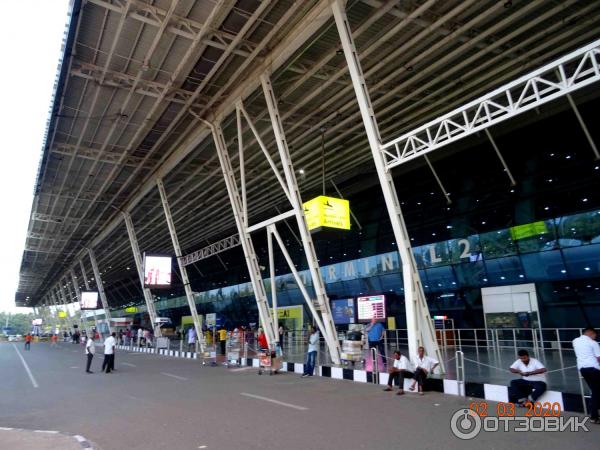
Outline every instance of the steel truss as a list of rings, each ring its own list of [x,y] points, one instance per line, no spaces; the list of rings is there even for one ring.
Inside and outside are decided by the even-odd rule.
[[[236,234],[223,239],[209,245],[190,254],[181,257],[180,260],[184,267],[202,260],[218,254],[222,252],[241,245],[240,239],[239,235]]]
[[[530,110],[596,82],[600,81],[600,64],[598,60],[600,53],[600,39],[572,52],[473,101],[417,128],[379,147],[385,161],[386,171],[418,157],[426,154]]]
[[[278,151],[283,173],[278,168],[254,125],[241,100],[236,104],[236,113],[238,136],[238,148],[240,181],[236,179],[220,124],[207,122],[212,131],[232,207],[254,290],[262,324],[266,331],[270,343],[278,342],[278,329],[277,313],[271,315],[258,260],[253,245],[250,233],[266,228],[268,237],[271,277],[274,282],[272,237],[275,237],[300,287],[311,312],[326,342],[332,361],[336,364],[340,363],[340,349],[324,284],[310,233],[305,220],[301,198],[274,92],[268,74],[263,74],[260,78]],[[293,210],[281,214],[251,226],[248,222],[242,120],[246,121]],[[311,299],[300,278],[280,238],[275,226],[276,222],[295,216],[300,234],[316,296],[315,300]],[[272,283],[272,304],[275,311],[277,307],[276,291]]]
[[[90,287],[85,268],[82,258],[79,261],[80,268],[86,291],[90,291]],[[96,310],[93,310],[93,314],[94,322],[96,330],[99,330],[97,317]]]
[[[194,297],[191,287],[186,267],[183,263],[181,249],[177,235],[175,225],[172,217],[167,195],[162,179],[158,178],[157,181],[157,185],[159,192],[174,250],[180,271],[181,276],[185,291],[186,297],[192,318],[196,334],[200,342],[204,341],[200,338],[202,335],[202,326],[198,315]]]
[[[440,363],[440,369],[444,370],[443,361],[436,337],[410,241],[393,180],[390,173],[385,166],[385,160],[380,149],[381,142],[378,125],[372,107],[368,90],[354,42],[350,26],[342,0],[332,0],[331,5],[333,14],[362,118],[371,150],[379,180],[397,244],[400,258],[402,264],[409,354],[415,356],[419,346],[424,346],[428,354],[435,356]]]
[[[94,277],[101,301],[104,311],[108,329],[110,334],[111,332],[112,334],[111,315],[108,302],[104,288],[102,280],[100,271],[97,263],[94,251],[92,249],[88,249],[88,254],[91,264],[94,275]]]
[[[151,321],[151,325],[154,331],[154,336],[158,337],[162,336],[160,326],[157,326],[156,321],[157,316],[153,296],[149,288],[145,287],[145,281],[142,256],[139,247],[132,219],[129,213],[124,212],[123,214],[134,258],[139,279],[144,296],[149,316]]]

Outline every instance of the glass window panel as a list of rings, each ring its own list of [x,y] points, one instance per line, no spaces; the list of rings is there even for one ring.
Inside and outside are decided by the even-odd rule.
[[[521,238],[516,240],[518,249],[522,253],[526,253],[553,250],[551,249],[556,248],[556,235],[555,231],[554,220],[539,221],[540,226],[543,222],[544,225],[540,227],[538,225],[536,232],[529,236]]]
[[[473,235],[465,238],[453,239],[448,241],[448,244],[450,256],[450,261],[453,263],[460,263],[471,262],[481,260],[481,249],[480,240],[478,235]]]
[[[480,240],[483,254],[486,259],[514,255],[517,253],[516,245],[511,236],[510,230],[506,229],[480,234]]]
[[[484,280],[487,276],[483,261],[478,261],[476,262],[457,264],[453,266],[459,287],[479,287],[486,284]]]
[[[559,242],[562,247],[569,247],[592,243],[600,243],[600,211],[596,211],[598,210],[564,217],[555,220],[558,233]]]
[[[450,262],[450,253],[448,248],[447,241],[443,241],[422,246],[422,255],[425,267],[430,267],[449,264]]]
[[[587,277],[595,277],[600,275],[600,244],[586,246],[569,248],[563,249],[563,253],[569,277],[574,277],[578,278]]]
[[[565,268],[560,250],[554,250],[545,252],[526,254],[521,255],[521,259],[525,274],[525,278],[529,281],[535,281],[558,280],[563,279],[567,277],[567,273]]]
[[[431,292],[434,292],[457,289],[457,281],[451,266],[444,266],[442,267],[437,267],[426,269],[428,284]]]
[[[501,284],[518,283],[522,282],[522,278],[518,276],[524,274],[519,257],[514,256],[512,257],[507,257],[494,259],[485,261],[485,265],[487,270],[489,284]]]
[[[378,277],[380,281],[381,292],[391,292],[402,293],[403,283],[402,275],[398,273],[394,274],[382,275]]]

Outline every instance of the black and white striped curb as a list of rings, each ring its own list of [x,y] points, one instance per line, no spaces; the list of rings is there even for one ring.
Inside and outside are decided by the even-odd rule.
[[[463,396],[499,402],[508,402],[508,386],[474,382],[466,382],[462,384],[454,380],[435,378],[428,378],[423,388],[428,391],[433,391],[456,396],[462,394]],[[314,369],[317,376],[363,383],[373,383],[373,373],[369,371],[338,367],[318,366]],[[561,407],[561,411],[565,411],[583,413],[584,411],[581,395],[556,391],[546,391],[538,400],[538,402],[557,402]],[[137,351],[165,356],[193,359],[198,359],[197,353],[159,349],[157,354],[156,349],[119,346],[123,350]],[[289,372],[303,375],[304,369],[304,363],[282,362],[281,372]],[[259,358],[248,358],[242,361],[243,365],[259,368]],[[379,373],[379,385],[387,385],[389,375],[385,373]],[[405,388],[407,392],[411,381],[405,379]],[[590,398],[586,396],[587,407],[590,411]]]
[[[89,450],[100,450],[96,445],[96,447],[88,440],[84,437],[80,435],[74,435],[67,433],[58,431],[50,430],[31,430],[19,428],[0,427],[0,431],[9,431],[26,432],[31,433],[29,432],[44,434],[60,435],[65,436],[71,438],[75,441],[80,444],[81,448]]]

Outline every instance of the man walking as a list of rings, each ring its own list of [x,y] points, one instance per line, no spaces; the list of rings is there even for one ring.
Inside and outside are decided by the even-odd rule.
[[[95,352],[95,344],[93,334],[90,334],[86,341],[85,351],[87,358],[86,369],[86,373],[93,373],[90,369],[92,360],[94,356]]]
[[[116,333],[113,331],[112,335],[107,338],[104,342],[104,359],[102,367],[102,371],[106,371],[106,373],[110,373],[114,368],[114,355],[116,344]]]
[[[30,351],[31,346],[31,342],[32,338],[31,333],[28,333],[25,337],[25,350]]]
[[[577,358],[577,367],[591,390],[591,408],[590,418],[596,424],[600,424],[599,410],[600,408],[600,344],[596,341],[597,335],[596,329],[589,327],[584,330],[582,336],[571,341]]]

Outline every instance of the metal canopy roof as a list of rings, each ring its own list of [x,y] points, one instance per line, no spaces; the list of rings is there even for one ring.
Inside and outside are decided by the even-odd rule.
[[[173,253],[155,178],[163,178],[183,251],[188,253],[235,232],[235,225],[209,130],[196,117],[221,120],[231,153],[235,155],[235,102],[241,98],[267,145],[274,141],[257,76],[270,70],[296,169],[304,168],[301,190],[306,197],[321,186],[321,138],[325,136],[327,177],[342,177],[357,170],[373,173],[370,153],[328,0],[291,1],[225,0],[75,0],[35,191],[16,299],[19,306],[36,306],[50,287],[83,257],[86,247],[94,247],[107,284],[124,277],[125,267],[135,265],[120,211],[131,212],[142,251]],[[347,3],[348,14],[384,142],[599,37],[600,2],[559,1],[433,0],[404,1],[356,0]],[[248,129],[244,141],[252,144],[245,149],[250,221],[255,222],[285,204],[284,197]]]

